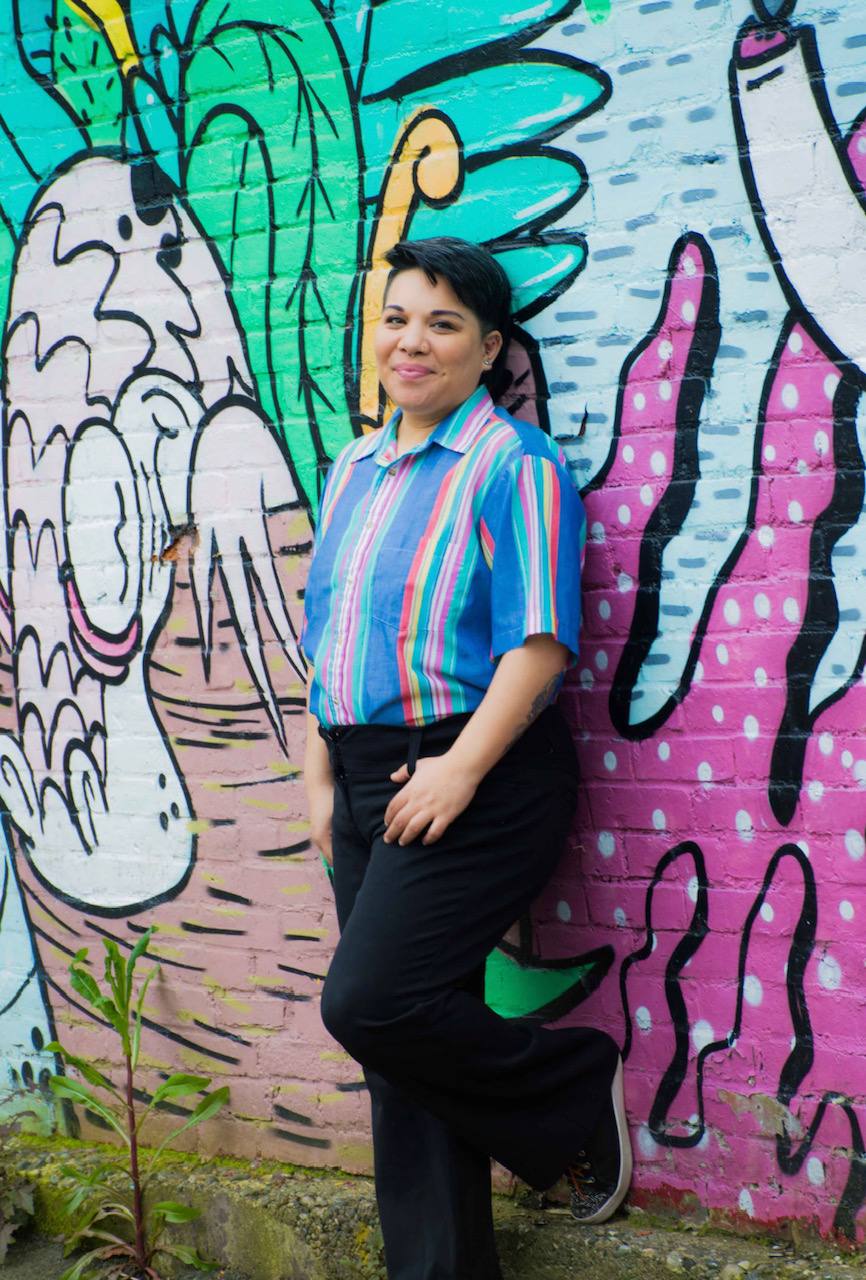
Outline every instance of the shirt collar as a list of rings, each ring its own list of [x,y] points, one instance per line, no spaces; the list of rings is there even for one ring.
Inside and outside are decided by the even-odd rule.
[[[465,454],[475,442],[494,409],[492,400],[485,386],[481,384],[465,401],[442,420],[425,440],[408,452],[412,454],[420,453],[434,443],[460,454]],[[398,409],[381,429],[368,434],[355,452],[352,461],[375,455],[377,464],[384,467],[390,466],[396,459],[397,429],[402,411]]]

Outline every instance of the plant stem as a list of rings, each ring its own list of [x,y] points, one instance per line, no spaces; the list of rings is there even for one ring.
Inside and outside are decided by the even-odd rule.
[[[130,1162],[133,1187],[133,1211],[135,1227],[135,1252],[137,1265],[144,1270],[148,1266],[142,1187],[139,1168],[138,1151],[138,1140],[133,1089],[133,1076],[131,1054],[125,1054],[126,1074],[126,1094],[127,1122],[130,1141]]]

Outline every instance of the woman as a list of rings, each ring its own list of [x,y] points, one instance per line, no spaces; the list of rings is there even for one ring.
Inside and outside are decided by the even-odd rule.
[[[511,309],[509,284],[495,257],[467,242],[442,238],[397,245],[387,256],[391,269],[375,343],[379,378],[397,411],[382,430],[352,442],[333,463],[325,489],[306,597],[304,648],[311,665],[306,780],[313,838],[332,868],[341,935],[323,992],[322,1015],[328,1029],[363,1066],[371,1094],[377,1195],[390,1280],[499,1280],[491,1217],[489,1156],[540,1189],[569,1173],[572,1211],[583,1222],[603,1222],[625,1198],[631,1169],[619,1055],[608,1035],[585,1027],[556,1030],[497,1016],[483,1002],[484,959],[541,889],[555,866],[573,816],[577,774],[571,735],[552,702],[578,644],[580,554],[584,529],[583,507],[555,448],[541,431],[494,408],[488,389],[503,363]]]

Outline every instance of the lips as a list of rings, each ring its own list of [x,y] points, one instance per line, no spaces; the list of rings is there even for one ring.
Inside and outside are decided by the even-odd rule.
[[[419,380],[424,377],[430,375],[433,371],[425,366],[414,364],[402,364],[394,367],[394,372],[403,379],[411,381]]]

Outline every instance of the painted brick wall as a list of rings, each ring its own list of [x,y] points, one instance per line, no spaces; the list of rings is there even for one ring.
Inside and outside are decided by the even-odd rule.
[[[855,0],[553,0],[521,10],[509,2],[322,6],[307,0],[172,0],[5,0],[0,6],[0,244],[4,538],[0,551],[0,798],[5,814],[0,897],[0,1110],[44,1131],[58,1122],[47,1083],[59,1064],[43,1047],[54,1036],[111,1066],[112,1040],[68,987],[69,956],[112,936],[127,950],[150,923],[162,974],[148,995],[144,1089],[180,1067],[230,1083],[230,1111],[195,1137],[200,1149],[369,1169],[369,1137],[361,1072],[321,1031],[317,998],[336,932],[327,882],[309,842],[300,775],[304,671],[296,640],[318,491],[334,452],[383,415],[368,343],[382,288],[381,255],[402,235],[456,234],[489,243],[513,278],[517,320],[507,404],[559,438],[584,492],[589,523],[582,659],[563,697],[579,746],[584,787],[573,838],[550,889],[489,960],[489,999],[499,1010],[601,1024],[624,1044],[637,1160],[635,1195],[712,1209],[745,1225],[794,1218],[862,1240],[866,1173],[863,1124],[866,699],[863,676],[864,470],[866,69],[866,14]]]

